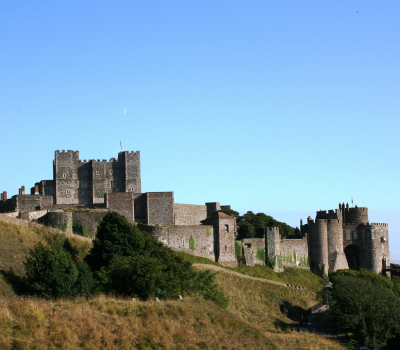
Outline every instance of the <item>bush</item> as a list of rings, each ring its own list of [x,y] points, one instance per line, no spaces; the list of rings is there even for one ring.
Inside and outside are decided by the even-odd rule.
[[[57,244],[53,247],[44,246],[42,243],[38,243],[30,252],[26,262],[24,263],[26,275],[25,279],[27,285],[31,288],[33,292],[43,295],[57,297],[83,295],[88,295],[92,284],[91,273],[86,263],[82,262],[74,262],[73,258],[70,253]]]

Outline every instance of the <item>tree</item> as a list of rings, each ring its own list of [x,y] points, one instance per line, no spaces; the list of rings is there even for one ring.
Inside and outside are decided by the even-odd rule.
[[[329,303],[331,312],[338,325],[343,328],[352,332],[359,344],[372,346],[377,349],[385,345],[388,339],[398,336],[400,332],[400,298],[393,291],[392,283],[387,278],[365,270],[360,273],[351,273],[341,272],[335,273],[330,276],[333,282],[333,286]]]
[[[65,250],[59,245],[52,247],[46,246],[39,242],[30,252],[24,265],[26,274],[26,282],[36,293],[55,297],[84,295],[88,295],[91,287],[92,278],[91,273],[87,265],[83,262],[75,263],[70,253]]]
[[[102,220],[98,227],[96,238],[93,242],[93,247],[86,259],[86,260],[93,271],[97,271],[102,267],[107,267],[114,258],[120,256],[134,256],[139,254],[145,248],[145,238],[143,233],[137,227],[130,224],[125,217],[115,212],[110,212]]]
[[[136,226],[129,223],[126,218],[116,213],[109,213],[103,219],[99,226],[97,236],[92,249],[87,258],[94,272],[97,282],[98,290],[123,295],[136,296],[143,299],[147,299],[152,296],[165,299],[180,295],[198,293],[222,306],[227,306],[228,301],[214,281],[214,275],[207,272],[195,270],[190,262],[179,256],[169,248],[147,233],[142,231]]]
[[[238,237],[242,239],[245,238],[251,238],[255,237],[260,238],[264,237],[265,233],[265,228],[270,227],[278,227],[280,233],[283,238],[289,235],[294,235],[295,230],[291,227],[285,223],[277,221],[274,218],[263,213],[259,213],[255,214],[251,211],[249,211],[243,215],[237,218],[237,222],[239,227],[238,233]]]

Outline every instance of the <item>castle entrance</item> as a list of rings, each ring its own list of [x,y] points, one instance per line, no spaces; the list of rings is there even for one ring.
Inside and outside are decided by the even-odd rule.
[[[353,244],[347,246],[344,250],[346,258],[348,263],[349,269],[359,270],[360,266],[360,251],[359,247]]]
[[[349,269],[355,270],[359,270],[360,268],[360,248],[354,244],[351,244],[344,248],[344,253],[346,256],[348,266],[349,264]]]

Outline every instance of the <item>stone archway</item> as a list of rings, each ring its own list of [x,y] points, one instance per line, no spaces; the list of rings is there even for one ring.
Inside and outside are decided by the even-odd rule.
[[[357,245],[351,244],[346,247],[345,246],[344,252],[348,263],[349,269],[358,270],[360,267],[360,249]]]

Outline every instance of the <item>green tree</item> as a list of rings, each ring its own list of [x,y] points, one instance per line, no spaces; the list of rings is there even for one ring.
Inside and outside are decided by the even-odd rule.
[[[339,272],[330,276],[333,283],[329,304],[331,312],[338,325],[354,334],[354,336],[360,345],[368,345],[377,349],[383,347],[390,338],[398,337],[400,332],[400,298],[392,291],[393,287],[389,279],[365,270],[360,273],[351,273]]]
[[[93,242],[93,247],[86,259],[93,272],[94,271],[98,271],[102,266],[107,267],[113,259],[118,256],[134,256],[139,254],[145,247],[145,237],[143,232],[136,226],[131,225],[124,216],[122,216],[115,212],[111,212],[106,215],[101,222],[98,227],[96,238]]]
[[[55,297],[85,295],[89,294],[91,286],[91,273],[85,262],[81,262],[76,265],[69,253],[59,246],[53,247],[45,246],[40,242],[31,250],[24,264],[26,275],[25,279],[28,286],[30,286],[36,293]]]
[[[97,290],[122,295],[137,296],[145,300],[151,296],[165,299],[182,294],[200,294],[222,306],[226,306],[228,301],[214,281],[214,275],[207,272],[195,270],[190,262],[179,256],[169,248],[165,246],[152,236],[129,223],[125,218],[116,213],[109,213],[103,219],[98,229],[98,233],[92,250],[87,258],[94,272]]]
[[[265,233],[265,228],[270,227],[278,227],[280,231],[281,236],[285,237],[289,235],[294,235],[295,229],[291,227],[285,223],[277,221],[274,218],[263,213],[259,213],[255,214],[251,211],[249,211],[243,215],[237,218],[237,222],[239,227],[238,233],[238,237],[242,239],[245,238],[251,238],[255,237],[260,238],[264,237]]]

